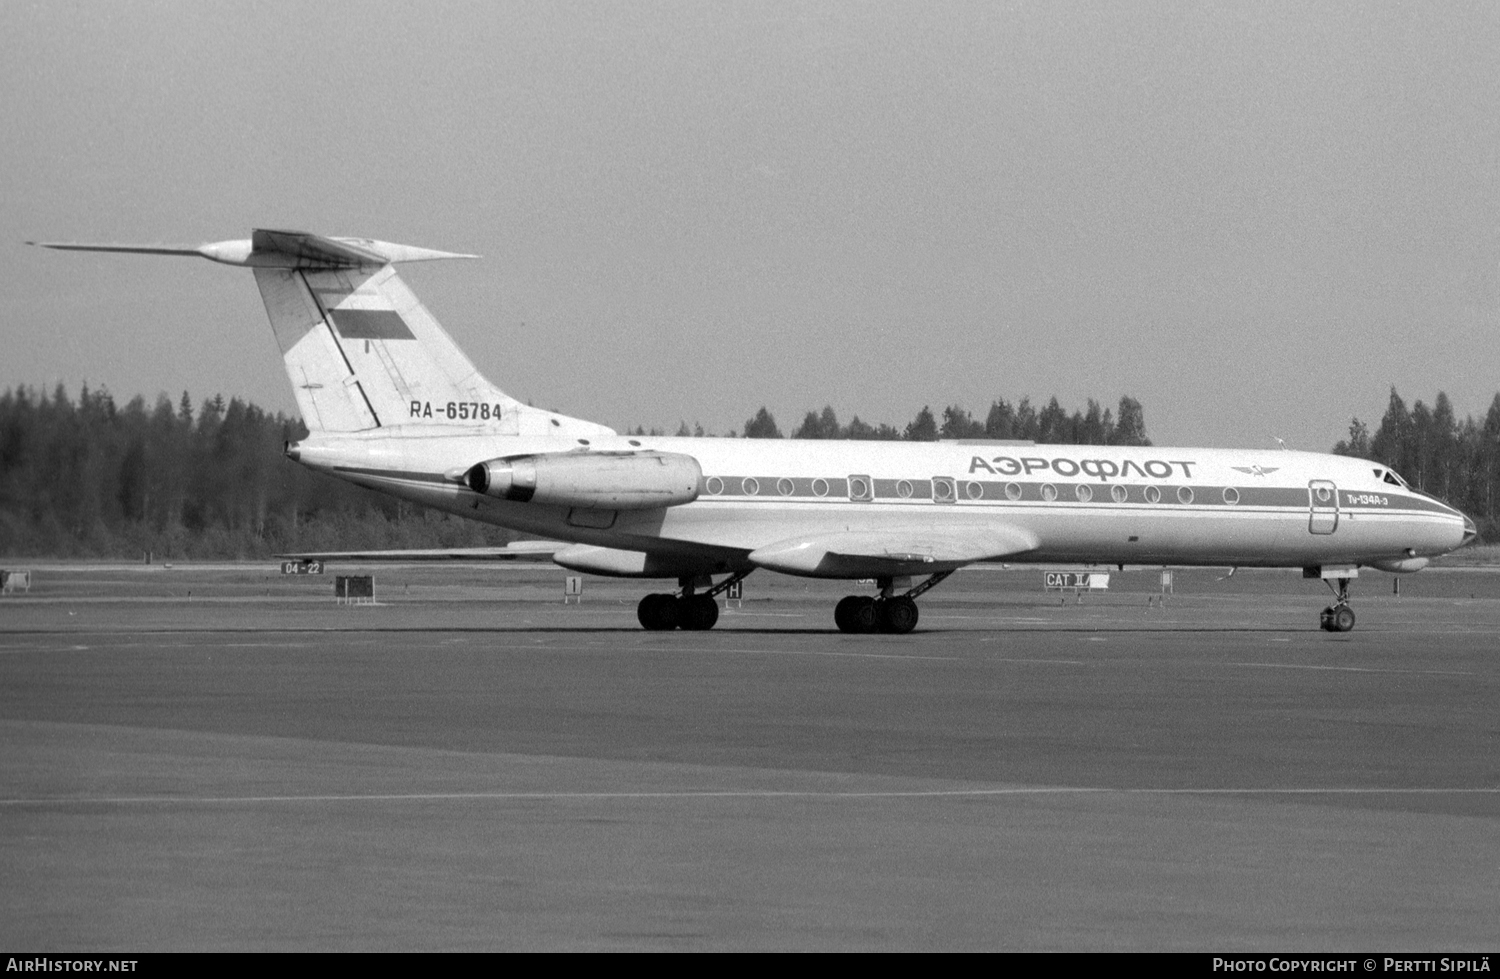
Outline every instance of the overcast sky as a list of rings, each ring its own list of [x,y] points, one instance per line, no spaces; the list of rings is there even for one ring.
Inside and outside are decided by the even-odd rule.
[[[1500,375],[1500,3],[952,3],[400,3],[2,2],[0,7],[0,272],[0,386],[105,385],[118,397],[235,394],[275,410],[296,411],[251,275],[201,260],[65,254],[24,247],[23,240],[193,242],[246,237],[252,227],[284,227],[482,254],[482,260],[405,267],[406,280],[489,378],[518,398],[614,426],[737,428],[764,402],[788,432],[809,408],[903,426],[923,404],[957,403],[982,416],[993,398],[1140,400],[1157,443],[1329,448],[1356,414],[1377,424],[1393,383],[1409,401],[1447,391],[1461,417],[1486,411]]]

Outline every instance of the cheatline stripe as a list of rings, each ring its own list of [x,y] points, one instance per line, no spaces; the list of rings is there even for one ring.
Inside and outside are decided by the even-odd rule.
[[[529,801],[779,799],[836,800],[1011,797],[1056,795],[1181,796],[1367,796],[1500,795],[1500,787],[1420,787],[1414,788],[1336,787],[1119,788],[1063,786],[959,789],[838,791],[816,790],[728,790],[467,792],[209,796],[67,796],[0,799],[0,806],[67,805],[191,805],[214,804],[466,801]]]
[[[1239,494],[1237,503],[1230,504],[1219,495],[1226,487],[1216,484],[1157,484],[1163,495],[1157,504],[1137,499],[1133,493],[1125,503],[1103,498],[1110,484],[1066,482],[1052,483],[1058,491],[1057,499],[1045,500],[1040,495],[1041,483],[1019,483],[1023,495],[1016,501],[1004,497],[1005,482],[960,480],[956,498],[937,502],[914,493],[911,497],[879,492],[885,483],[896,484],[897,480],[876,480],[877,493],[873,500],[849,500],[845,480],[828,480],[829,492],[820,495],[812,491],[813,478],[801,477],[790,479],[794,486],[792,494],[781,494],[777,489],[778,476],[754,477],[761,490],[757,494],[729,493],[729,486],[741,486],[745,476],[712,477],[726,488],[715,494],[706,487],[700,501],[747,502],[757,500],[765,502],[783,501],[870,504],[920,504],[974,507],[987,506],[1012,507],[1019,503],[1075,509],[1088,508],[1112,512],[1251,511],[1306,514],[1310,512],[1306,489],[1228,486]],[[1439,502],[1394,495],[1396,505],[1387,508],[1359,505],[1340,506],[1336,511],[1343,515],[1419,516],[1424,514],[1451,517],[1451,510]],[[452,485],[441,473],[344,466],[334,466],[337,471],[399,481]],[[1100,499],[1078,500],[1077,486],[1085,486],[1102,494]],[[1195,491],[1191,502],[1185,504],[1175,497],[1179,486]],[[969,497],[965,488],[970,481],[983,488],[981,497]],[[930,481],[916,480],[930,487]],[[1142,487],[1130,484],[1133,491]]]
[[[1246,484],[1160,482],[1156,483],[1116,483],[1071,479],[944,479],[954,494],[934,501],[932,479],[873,478],[874,499],[850,500],[847,479],[835,477],[717,474],[705,477],[702,498],[736,500],[826,500],[830,502],[959,504],[966,505],[1032,503],[1119,508],[1175,509],[1190,507],[1215,510],[1260,507],[1309,513],[1311,501],[1308,488]],[[1319,506],[1320,512],[1349,514],[1429,512],[1447,516],[1453,511],[1439,501],[1403,493],[1341,490],[1344,494],[1385,499],[1385,503],[1343,501]],[[1145,489],[1154,488],[1161,494],[1156,504],[1142,498]],[[1051,502],[1041,496],[1042,487],[1050,485],[1058,492]],[[1110,493],[1116,486],[1124,489],[1128,498],[1116,502]],[[1191,491],[1191,502],[1185,504],[1176,497],[1180,488]],[[1079,486],[1090,490],[1090,500],[1078,499]],[[1224,490],[1234,490],[1235,503],[1223,497]],[[1006,490],[1013,485],[1020,493],[1012,499]],[[824,493],[817,492],[814,483],[823,483]],[[898,487],[902,482],[910,492],[903,494]],[[784,482],[790,484],[790,492],[782,492]],[[978,496],[969,489],[976,486]]]

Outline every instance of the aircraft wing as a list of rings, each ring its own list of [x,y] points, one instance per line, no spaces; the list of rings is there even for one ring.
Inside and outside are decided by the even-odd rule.
[[[486,560],[511,560],[530,557],[549,557],[569,545],[563,542],[545,541],[517,541],[503,547],[447,548],[361,551],[318,551],[277,554],[277,559],[303,561],[359,561],[372,562],[395,561]]]
[[[759,548],[749,555],[749,560],[762,567],[791,574],[825,577],[866,577],[887,575],[933,573],[988,559],[1000,558],[1034,550],[1040,542],[1032,532],[1008,526],[968,530],[925,528],[894,530],[817,533],[794,537]]]

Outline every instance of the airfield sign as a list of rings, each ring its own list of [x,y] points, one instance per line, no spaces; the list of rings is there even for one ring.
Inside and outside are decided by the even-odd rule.
[[[1102,590],[1108,588],[1110,575],[1106,573],[1090,572],[1068,572],[1050,571],[1045,573],[1045,590],[1071,589],[1076,590]]]

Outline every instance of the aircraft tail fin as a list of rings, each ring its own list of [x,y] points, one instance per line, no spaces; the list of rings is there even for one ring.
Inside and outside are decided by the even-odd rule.
[[[389,265],[333,268],[255,268],[255,277],[303,417],[309,431],[352,432],[430,420],[483,422],[513,418],[520,406],[483,377]],[[463,419],[456,418],[458,405],[464,405]]]
[[[141,245],[34,243],[54,249],[196,256],[253,270],[304,421],[310,432],[358,432],[409,424],[435,424],[502,434],[562,434],[585,429],[598,435],[610,429],[521,405],[485,378],[397,275],[392,263],[475,256],[359,238],[333,238],[303,232],[256,229],[250,239],[195,245]]]

